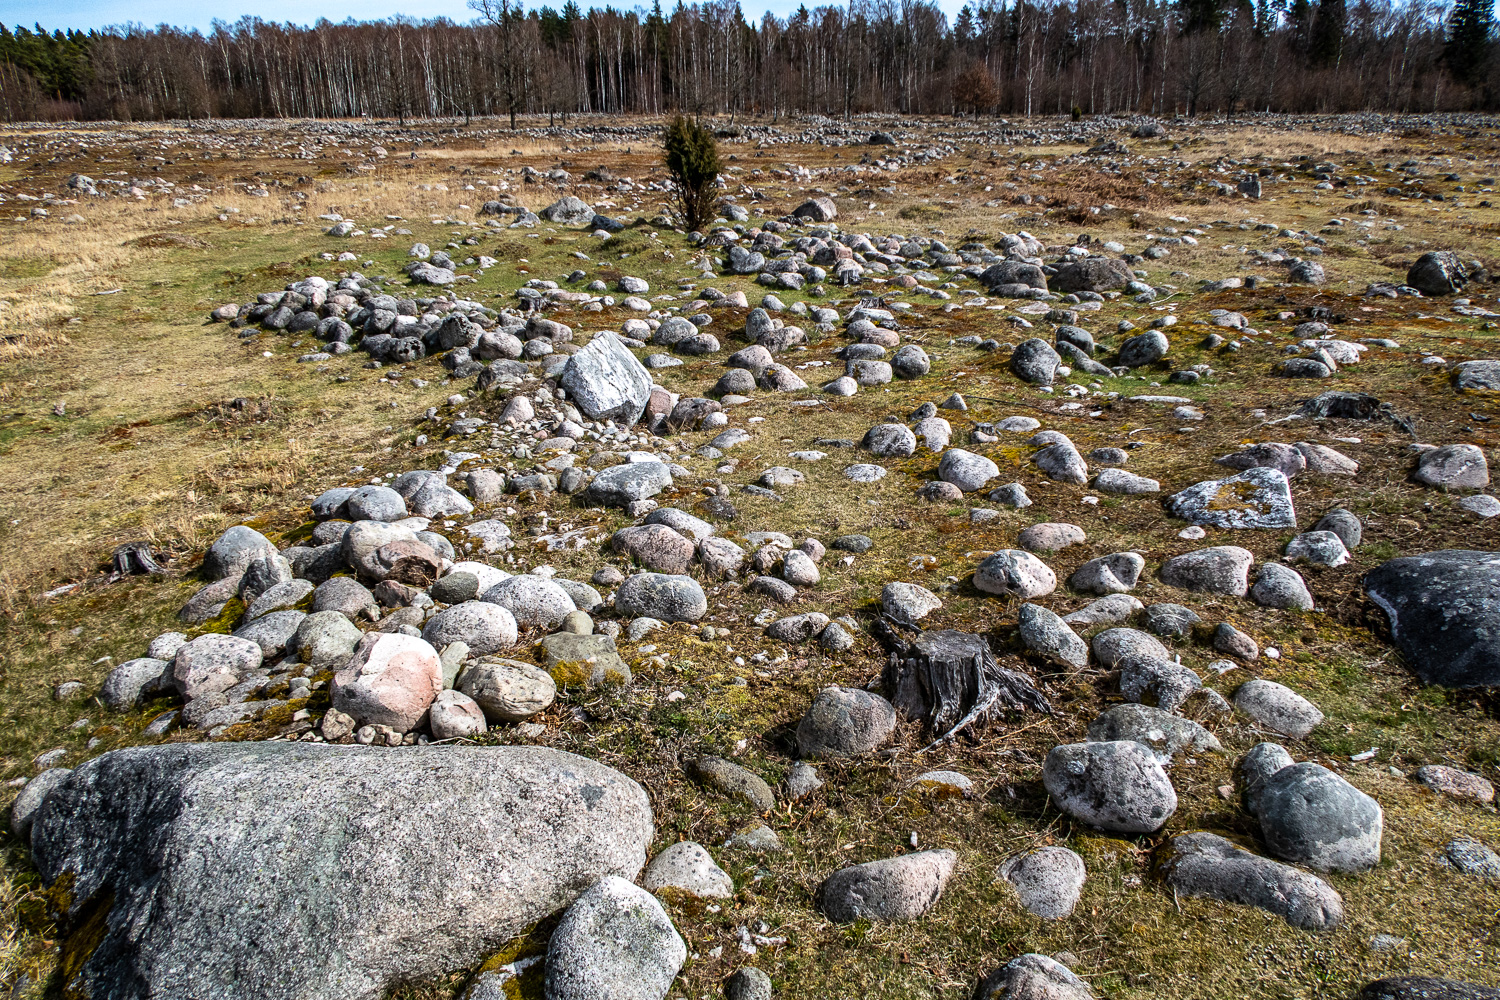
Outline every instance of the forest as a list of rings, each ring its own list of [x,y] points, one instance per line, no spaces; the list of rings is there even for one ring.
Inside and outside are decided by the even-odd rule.
[[[88,32],[0,27],[0,114],[10,121],[249,118],[448,117],[546,115],[551,123],[574,113],[664,113],[768,116],[886,112],[906,115],[1181,114],[1265,112],[1451,111],[1494,108],[1500,97],[1490,0],[1460,0],[1452,7],[1427,0],[975,0],[951,20],[928,0],[858,0],[749,21],[736,0],[643,9],[525,7],[513,0],[472,0],[473,22],[405,19],[296,26],[247,17],[203,31],[129,26]]]

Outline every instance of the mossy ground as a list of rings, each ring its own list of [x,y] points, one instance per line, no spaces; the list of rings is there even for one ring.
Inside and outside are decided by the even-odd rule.
[[[1026,147],[993,159],[987,144],[942,121],[929,128],[963,150],[956,158],[875,178],[817,178],[839,201],[846,229],[942,233],[951,244],[1026,227],[1046,241],[1082,231],[1127,242],[1181,214],[1195,223],[1253,218],[1317,232],[1332,215],[1355,219],[1367,207],[1407,227],[1327,248],[1331,285],[1192,294],[1197,279],[1258,272],[1235,247],[1280,245],[1274,235],[1215,227],[1196,249],[1150,264],[1151,280],[1180,286],[1171,366],[1098,381],[1109,391],[1184,395],[1209,414],[1186,425],[1166,405],[1122,402],[1070,412],[1010,377],[1003,358],[947,344],[967,334],[1019,341],[1006,312],[922,310],[905,337],[936,356],[931,376],[802,409],[759,393],[734,418],[765,417],[725,483],[745,483],[795,449],[829,451],[780,502],[737,493],[734,533],[769,528],[823,539],[860,531],[877,544],[847,567],[831,552],[820,583],[789,609],[866,616],[885,581],[911,579],[943,595],[940,625],[986,633],[1004,661],[1020,666],[1013,605],[979,595],[967,581],[979,557],[1042,519],[1078,523],[1090,540],[1047,557],[1061,581],[1092,556],[1131,547],[1148,558],[1141,599],[1188,602],[1208,621],[1229,620],[1282,654],[1208,681],[1226,695],[1252,674],[1304,691],[1329,717],[1294,753],[1337,769],[1386,808],[1384,859],[1372,873],[1331,877],[1349,915],[1337,932],[1311,936],[1254,910],[1172,897],[1149,877],[1155,838],[1105,839],[1052,810],[1039,777],[1049,747],[1078,739],[1116,689],[1102,672],[1039,673],[1058,713],[1017,719],[925,754],[926,735],[904,725],[891,756],[824,768],[824,790],[764,818],[685,779],[680,761],[705,752],[734,758],[775,784],[795,759],[792,729],[814,693],[826,684],[877,680],[884,654],[866,634],[841,657],[768,642],[750,620],[765,604],[736,585],[712,584],[708,620],[731,635],[707,641],[685,625],[619,644],[636,677],[627,691],[570,692],[545,714],[541,743],[595,757],[642,781],[657,813],[657,848],[683,837],[705,843],[736,880],[737,896],[717,909],[678,898],[667,903],[693,955],[672,995],[709,998],[740,964],[765,968],[782,997],[966,998],[978,977],[1022,951],[1070,952],[1101,997],[1197,1000],[1345,997],[1368,978],[1414,970],[1500,985],[1500,887],[1438,866],[1435,854],[1456,834],[1500,845],[1497,813],[1419,791],[1403,774],[1423,763],[1446,762],[1497,777],[1500,729],[1493,697],[1419,687],[1404,671],[1358,586],[1361,574],[1390,556],[1446,547],[1494,548],[1496,529],[1406,478],[1410,442],[1468,440],[1493,448],[1500,400],[1454,395],[1443,371],[1379,349],[1320,384],[1267,378],[1291,325],[1276,315],[1321,305],[1345,317],[1344,336],[1387,336],[1455,359],[1493,355],[1495,331],[1479,318],[1442,323],[1437,303],[1361,299],[1365,281],[1398,279],[1421,250],[1452,246],[1489,261],[1500,211],[1279,185],[1260,204],[1163,189],[1144,167],[1113,176],[1067,158],[1081,147]],[[58,703],[54,686],[76,678],[91,696],[112,665],[138,655],[192,592],[195,555],[228,523],[295,538],[310,498],[327,486],[435,464],[447,442],[415,447],[419,414],[455,393],[434,360],[411,366],[427,387],[386,381],[357,355],[320,368],[294,363],[313,338],[236,334],[203,321],[208,309],[313,273],[397,274],[414,239],[439,248],[473,230],[428,222],[482,200],[464,181],[510,167],[603,164],[640,179],[652,172],[649,151],[600,148],[460,141],[359,176],[335,163],[253,159],[204,166],[216,191],[206,204],[175,210],[158,201],[85,205],[86,224],[0,222],[0,495],[10,513],[0,519],[0,778],[31,776],[35,754],[62,746],[66,765],[132,742],[165,702],[117,716],[88,696]],[[1037,477],[1027,447],[1008,441],[986,449],[1006,480],[1024,480],[1037,506],[974,526],[965,506],[915,501],[912,490],[934,476],[937,456],[921,450],[876,484],[853,486],[840,475],[854,454],[813,444],[819,438],[859,438],[873,422],[962,391],[976,420],[1031,414],[1088,448],[1139,441],[1128,468],[1174,491],[1218,472],[1211,459],[1252,440],[1324,440],[1362,463],[1354,481],[1300,476],[1292,488],[1301,523],[1338,504],[1365,520],[1365,543],[1346,567],[1305,571],[1321,609],[1308,615],[1268,611],[1242,600],[1182,594],[1155,582],[1154,568],[1188,544],[1151,497],[1080,502],[1088,491]],[[638,275],[671,292],[696,254],[679,233],[637,225],[603,243],[575,230],[505,230],[459,250],[502,261],[462,294],[496,303],[530,277]],[[1250,126],[1183,128],[1181,142],[1138,143],[1145,154],[1210,162],[1217,155],[1313,156],[1347,165],[1449,156],[1466,181],[1497,169],[1494,137],[1370,137]],[[956,849],[961,867],[934,911],[912,924],[835,926],[815,911],[816,886],[836,868],[909,849]],[[0,897],[0,982],[27,977],[34,997],[63,956],[24,847],[6,834]],[[1170,829],[1209,828],[1256,846],[1251,819],[1221,792],[1237,755],[1267,736],[1234,719],[1212,726],[1227,750],[1173,769],[1182,806]],[[1075,915],[1052,925],[1023,913],[995,871],[1010,853],[1053,842],[1084,854],[1091,875]],[[760,168],[772,218],[814,190],[769,171],[793,163],[817,169],[850,165],[860,152],[818,146],[734,147],[733,167]],[[1415,422],[1415,436],[1388,424],[1266,424],[1329,387],[1373,392]],[[169,578],[107,582],[102,570],[115,543],[144,537],[168,557]],[[1271,335],[1233,355],[1197,347],[1210,308],[1238,309]],[[610,531],[626,522],[556,496],[513,499],[516,531],[533,514]],[[413,236],[349,242],[325,238],[314,215],[332,209],[373,222],[394,214]],[[916,773],[945,766],[975,778],[973,799],[935,798],[902,789]],[[101,167],[66,155],[35,169],[12,165],[0,180],[31,190]],[[729,834],[763,818],[786,848],[761,857],[720,849]],[[705,357],[656,373],[666,387],[699,395],[723,369]],[[602,550],[546,554],[522,549],[521,558],[585,576],[613,556]],[[1210,539],[1274,559],[1291,533],[1211,532]],[[403,1000],[455,997],[468,973],[401,988]],[[1090,325],[1099,333],[1158,313],[1119,302]],[[1151,387],[1171,371],[1203,362],[1216,370],[1205,383]],[[226,188],[254,171],[284,185],[262,200]],[[624,313],[561,315],[584,331],[617,326]],[[540,952],[548,927],[543,925],[492,963]],[[1048,209],[985,204],[1020,191],[1051,198]],[[856,301],[851,290],[781,294],[786,302]],[[691,510],[701,496],[689,482],[662,499]],[[783,942],[740,952],[738,927]],[[1186,662],[1201,668],[1212,656],[1202,643],[1179,643]],[[232,729],[235,738],[272,734],[287,718]],[[550,186],[520,192],[533,209],[558,196]],[[1088,601],[1059,591],[1048,604],[1063,612]],[[721,289],[760,293],[747,279],[714,279]],[[360,260],[340,266],[317,256],[347,248]],[[829,359],[833,336],[796,360]],[[734,349],[730,313],[712,331]],[[519,741],[514,729],[496,729],[487,741]],[[649,196],[626,215],[655,215]]]

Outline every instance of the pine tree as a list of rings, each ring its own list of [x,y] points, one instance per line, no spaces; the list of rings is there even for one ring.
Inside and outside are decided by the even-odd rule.
[[[1458,0],[1448,22],[1448,35],[1443,58],[1450,72],[1458,81],[1472,85],[1482,80],[1486,74],[1490,57],[1490,35],[1493,23],[1493,0]]]

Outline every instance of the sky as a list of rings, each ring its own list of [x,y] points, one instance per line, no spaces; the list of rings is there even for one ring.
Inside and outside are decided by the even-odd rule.
[[[232,22],[248,12],[268,21],[310,24],[323,17],[336,22],[351,17],[361,20],[378,20],[401,14],[421,19],[442,16],[465,23],[475,17],[463,0],[63,0],[43,5],[33,0],[0,0],[0,23],[30,27],[39,20],[44,29],[90,29],[132,22],[153,27],[163,22],[179,27],[208,30],[215,19]],[[796,10],[803,0],[741,0],[746,18],[756,22],[767,10],[783,17]],[[939,0],[939,6],[953,17],[964,0]],[[615,0],[614,7],[628,9],[649,4],[651,0]],[[526,8],[545,5],[560,7],[563,0],[526,0]],[[809,7],[841,0],[808,0]],[[663,6],[669,8],[674,4],[664,1]]]

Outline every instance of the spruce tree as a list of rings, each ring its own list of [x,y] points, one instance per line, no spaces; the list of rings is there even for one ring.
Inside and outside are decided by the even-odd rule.
[[[1448,36],[1444,52],[1444,61],[1453,77],[1463,83],[1472,85],[1481,81],[1487,72],[1490,54],[1490,37],[1493,21],[1493,0],[1457,0],[1448,24]]]

